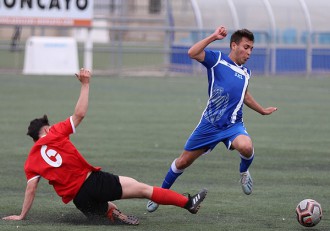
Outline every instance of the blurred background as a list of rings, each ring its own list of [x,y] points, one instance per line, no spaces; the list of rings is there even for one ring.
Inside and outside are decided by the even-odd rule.
[[[148,75],[157,76],[180,75],[201,75],[204,70],[200,64],[189,59],[187,51],[191,45],[213,32],[217,26],[222,25],[227,27],[229,34],[226,39],[212,43],[209,47],[229,53],[229,39],[232,32],[245,27],[255,33],[255,47],[251,59],[245,64],[251,68],[254,74],[266,76],[291,75],[309,76],[318,75],[326,75],[330,73],[330,27],[328,23],[330,19],[330,1],[322,0],[185,0],[89,0],[93,5],[92,23],[90,27],[73,26],[17,25],[1,24],[0,29],[0,50],[1,54],[0,71],[3,73],[7,72],[22,73],[27,41],[31,36],[69,37],[77,41],[79,66],[86,66],[86,54],[90,54],[91,60],[87,65],[91,65],[94,73],[101,75]],[[92,45],[85,44],[90,38]]]

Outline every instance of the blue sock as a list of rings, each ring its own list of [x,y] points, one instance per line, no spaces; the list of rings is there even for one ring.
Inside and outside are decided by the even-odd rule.
[[[183,170],[180,170],[176,168],[175,164],[176,158],[172,163],[170,168],[162,184],[162,188],[169,189],[180,175],[183,173]]]
[[[241,159],[240,168],[240,173],[245,172],[247,171],[249,167],[252,163],[254,158],[254,153],[253,153],[250,158],[247,158],[240,154]]]

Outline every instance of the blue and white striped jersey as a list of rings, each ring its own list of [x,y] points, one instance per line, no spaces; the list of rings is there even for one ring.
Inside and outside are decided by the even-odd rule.
[[[201,119],[205,119],[218,128],[226,128],[238,122],[243,122],[243,110],[242,112],[244,98],[248,85],[249,80],[251,75],[251,71],[243,65],[239,66],[235,63],[225,54],[219,51],[205,50],[205,58],[203,62],[200,62],[207,68],[208,82],[208,89],[209,99]]]

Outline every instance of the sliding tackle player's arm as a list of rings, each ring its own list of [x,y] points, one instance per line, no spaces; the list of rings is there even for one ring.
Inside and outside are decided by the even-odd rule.
[[[89,103],[89,85],[91,76],[91,72],[87,69],[81,68],[79,72],[79,73],[76,74],[77,79],[81,82],[81,88],[79,97],[77,102],[75,108],[74,112],[72,116],[74,126],[76,127],[81,123],[85,116],[87,112]]]
[[[37,188],[39,181],[40,178],[38,177],[27,182],[27,186],[26,187],[24,201],[22,206],[22,210],[20,215],[12,215],[4,217],[1,219],[8,220],[21,220],[25,219],[32,206],[35,196]]]

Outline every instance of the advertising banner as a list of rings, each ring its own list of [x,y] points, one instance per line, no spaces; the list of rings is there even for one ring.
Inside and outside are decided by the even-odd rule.
[[[91,27],[93,16],[93,8],[94,0],[0,0],[0,25],[24,25],[47,26],[66,26]]]

